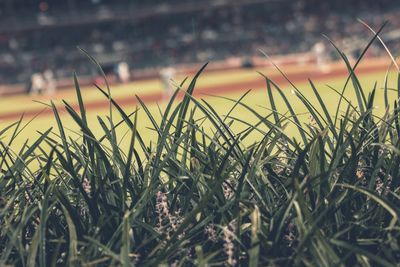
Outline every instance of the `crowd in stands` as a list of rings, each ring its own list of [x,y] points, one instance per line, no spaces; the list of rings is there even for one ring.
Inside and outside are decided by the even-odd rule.
[[[240,4],[229,4],[237,1],[208,1],[182,0],[165,1],[157,0],[136,1],[86,0],[75,0],[63,1],[49,0],[40,2],[17,0],[7,0],[0,3],[1,24],[0,29],[0,84],[26,82],[33,73],[49,68],[53,70],[55,78],[69,77],[74,69],[81,75],[90,75],[94,69],[91,63],[77,47],[77,45],[99,60],[105,66],[113,66],[125,60],[133,70],[138,69],[160,67],[168,65],[226,59],[233,56],[247,57],[261,54],[260,49],[271,55],[304,52],[310,51],[315,43],[324,39],[321,34],[326,35],[342,48],[355,55],[372,35],[362,24],[357,22],[357,17],[365,20],[372,28],[377,29],[386,20],[391,21],[384,32],[391,32],[400,28],[400,5],[394,0],[339,0],[333,1],[305,0],[274,1],[270,0],[260,1],[248,0]],[[395,41],[389,44],[395,53],[399,47]],[[375,46],[371,52],[377,55],[383,51]],[[64,15],[68,20],[58,23]]]

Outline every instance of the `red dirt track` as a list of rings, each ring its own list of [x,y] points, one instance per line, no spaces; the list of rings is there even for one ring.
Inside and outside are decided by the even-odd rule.
[[[221,95],[234,92],[238,92],[249,89],[258,90],[265,87],[265,82],[262,78],[251,81],[230,83],[228,82],[223,85],[214,85],[205,87],[199,86],[194,90],[194,96],[198,96],[206,94]],[[306,82],[308,77],[314,81],[319,81],[328,80],[334,78],[345,77],[348,75],[348,71],[344,68],[336,69],[326,73],[315,71],[309,71],[301,70],[302,66],[299,66],[299,71],[287,75],[292,83]],[[359,74],[366,74],[386,70],[387,66],[371,63],[373,64],[365,64],[359,67],[356,71]],[[164,95],[160,92],[156,93],[140,95],[141,100],[147,104],[162,100]],[[88,102],[85,105],[86,109],[91,110],[97,110],[106,108],[109,104],[106,99],[98,101]],[[113,99],[121,106],[134,106],[139,103],[135,96],[129,98],[123,97]],[[49,108],[44,110],[40,109],[31,110],[24,112],[24,117],[32,117],[41,112],[40,116],[50,115],[54,112]],[[4,114],[0,114],[0,120],[16,120],[20,118],[22,113],[19,111]],[[277,74],[268,77],[279,85],[287,85],[288,83],[282,75]],[[71,106],[76,110],[80,108],[77,103]],[[179,95],[181,99],[183,94]]]

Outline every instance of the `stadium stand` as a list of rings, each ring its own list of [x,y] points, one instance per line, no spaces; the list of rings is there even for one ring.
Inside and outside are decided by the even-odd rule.
[[[239,0],[235,1],[219,0],[210,1],[180,0],[165,1],[157,0],[144,1],[80,0],[59,1],[55,0],[32,1],[20,0],[0,1],[0,84],[26,83],[33,73],[49,68],[53,69],[56,80],[69,77],[74,69],[82,76],[94,74],[94,68],[84,55],[76,47],[81,47],[100,61],[106,69],[112,71],[117,64],[122,61],[127,62],[134,70],[150,68],[160,68],[172,64],[184,64],[214,60],[223,60],[233,56],[246,58],[261,54],[260,49],[272,55],[309,52],[317,41],[323,40],[321,33],[325,34],[340,46],[346,50],[347,44],[362,43],[372,34],[363,26],[355,20],[360,17],[376,29],[386,20],[390,20],[390,24],[385,31],[389,33],[390,40],[398,40],[395,30],[400,26],[400,19],[397,14],[400,10],[400,4],[394,0],[373,1],[369,0],[304,1],[284,0]],[[396,51],[399,45],[394,41],[390,43],[392,51]],[[376,46],[371,53],[378,55],[383,51]],[[358,9],[342,8],[347,5],[359,5]],[[358,51],[354,49],[348,51],[356,56]]]

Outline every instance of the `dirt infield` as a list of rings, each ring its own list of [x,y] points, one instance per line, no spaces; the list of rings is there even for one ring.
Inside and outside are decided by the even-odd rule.
[[[255,90],[260,90],[265,88],[265,80],[261,77],[252,81],[234,82],[225,81],[227,82],[222,85],[217,85],[199,86],[194,90],[194,95],[198,97],[205,94],[222,95],[226,95],[230,93],[237,92],[250,89]],[[298,66],[298,70],[293,71],[287,75],[292,83],[306,82],[308,78],[312,79],[314,81],[323,81],[335,78],[346,77],[348,72],[342,63],[336,63],[331,65],[331,70],[328,72],[321,72],[316,69],[312,70],[307,69],[300,65]],[[19,119],[23,112],[25,118],[33,117],[41,112],[40,116],[48,116],[54,113],[50,108],[36,108],[38,109],[29,110],[24,112],[18,111],[0,114],[0,120],[7,121],[11,121]],[[365,74],[382,71],[386,70],[390,62],[387,60],[378,59],[376,60],[368,60],[357,68],[357,74]],[[165,98],[163,92],[154,92],[146,94],[141,94],[140,97],[143,102],[150,103],[161,101]],[[134,106],[139,103],[135,96],[120,96],[113,99],[121,106]],[[105,98],[104,100],[88,101],[85,105],[86,108],[90,110],[100,110],[105,108],[109,105]],[[283,76],[276,73],[267,76],[276,83],[283,86],[289,84]],[[73,109],[77,109],[80,107],[76,104],[72,104]],[[224,73],[221,70],[221,75]],[[183,94],[179,96],[181,98]]]

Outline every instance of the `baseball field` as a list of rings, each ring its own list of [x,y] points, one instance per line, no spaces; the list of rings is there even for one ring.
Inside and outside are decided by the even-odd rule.
[[[322,72],[315,64],[297,64],[286,66],[281,66],[281,69],[293,84],[291,85],[282,74],[274,66],[261,68],[212,71],[205,70],[199,78],[194,92],[194,96],[211,104],[220,115],[230,115],[225,119],[234,121],[233,125],[235,129],[243,129],[259,120],[245,107],[238,104],[233,112],[228,113],[238,99],[261,114],[268,114],[271,108],[268,103],[265,78],[261,74],[266,75],[283,89],[289,101],[303,122],[308,124],[309,116],[305,107],[293,92],[293,86],[296,86],[311,103],[317,103],[308,80],[312,80],[330,112],[335,112],[340,96],[348,77],[348,72],[342,62],[333,62],[326,71]],[[57,125],[52,110],[49,105],[52,100],[58,108],[64,125],[72,138],[79,128],[64,110],[62,99],[78,110],[78,104],[75,90],[72,88],[58,91],[54,96],[34,96],[22,95],[3,97],[0,101],[0,129],[17,121],[23,116],[22,125],[26,126],[14,142],[14,146],[18,147],[28,139],[35,140],[39,133]],[[128,84],[116,84],[109,87],[113,99],[129,114],[139,107],[137,128],[147,144],[153,139],[155,132],[149,119],[138,101],[138,97],[144,102],[152,115],[157,119],[161,118],[162,112],[168,102],[169,94],[164,92],[160,79],[151,79],[147,80],[135,81]],[[380,102],[375,103],[376,115],[383,114],[384,110],[383,95],[386,73],[390,63],[390,59],[366,59],[358,67],[356,72],[366,93],[372,90],[371,85],[377,84],[377,98]],[[100,136],[104,134],[97,117],[109,116],[109,101],[95,86],[82,87],[82,95],[86,106],[89,124],[96,135]],[[356,105],[356,100],[352,83],[349,81],[345,90],[345,98]],[[176,77],[173,83],[179,84],[188,77],[181,89],[185,90],[194,74],[181,74]],[[389,72],[387,83],[388,89],[396,87],[397,79],[393,73]],[[276,95],[277,111],[286,112],[287,108],[282,98]],[[125,144],[124,134],[129,130],[122,124],[118,128],[117,132],[122,143]],[[113,119],[120,120],[118,112],[113,109]],[[293,125],[286,130],[291,133]],[[389,89],[389,100],[392,95]],[[346,104],[342,100],[344,110]],[[201,111],[197,118],[201,119]],[[2,137],[7,139],[7,134]]]

